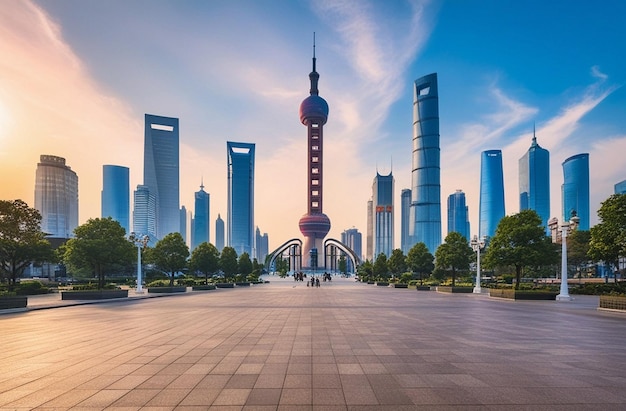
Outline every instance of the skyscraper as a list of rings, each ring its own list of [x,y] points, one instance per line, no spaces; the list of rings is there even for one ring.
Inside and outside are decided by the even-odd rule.
[[[624,180],[620,182],[614,185],[614,194],[626,194],[626,180]]]
[[[505,216],[504,183],[503,177],[502,154],[501,150],[488,150],[482,152],[481,157],[480,189],[479,212],[479,237],[493,237],[500,220]]]
[[[188,244],[188,239],[187,220],[187,216],[188,212],[185,206],[183,204],[180,209],[180,233],[185,243]]]
[[[572,211],[575,211],[579,219],[578,230],[589,230],[590,226],[590,188],[589,165],[589,153],[583,153],[568,158],[562,164],[564,176],[564,182],[562,186],[562,211],[563,221],[570,221]]]
[[[255,237],[256,235],[256,254],[252,257],[256,258],[258,263],[263,264],[265,263],[265,259],[269,252],[269,241],[268,234],[266,233],[261,234],[259,227],[257,227]]]
[[[394,214],[393,205],[394,179],[391,172],[386,176],[381,175],[377,172],[372,188],[373,209],[374,211],[373,215],[374,219],[373,223],[374,255],[374,260],[381,253],[385,254],[388,259],[394,248]]]
[[[159,240],[169,233],[180,231],[179,180],[179,122],[178,118],[172,118],[145,114],[144,166],[144,184],[155,197],[157,210],[156,235]]]
[[[47,233],[49,237],[60,238],[69,238],[73,236],[73,231],[78,225],[78,176],[66,163],[65,158],[49,155],[41,155],[36,171],[35,194],[35,207],[40,213],[42,217],[41,226],[41,231]]]
[[[115,165],[103,165],[103,189],[101,195],[101,216],[104,218],[109,217],[118,222],[125,230],[128,235],[130,232],[130,193],[129,168]]]
[[[312,64],[312,71],[309,75],[310,83],[310,95],[302,101],[299,112],[301,123],[307,127],[307,213],[300,218],[299,227],[305,239],[302,252],[303,264],[306,268],[317,266],[317,259],[313,265],[311,250],[323,253],[323,240],[330,230],[331,224],[327,215],[323,213],[323,127],[327,120],[329,112],[328,104],[319,94],[318,85],[319,75],[316,70],[315,44],[314,44]]]
[[[228,192],[227,205],[228,209],[227,218],[227,237],[228,245],[234,248],[239,256],[245,251],[253,259],[254,239],[254,179],[255,143],[241,143],[228,141],[227,146],[227,160]]]
[[[156,241],[156,196],[151,192],[147,186],[143,185],[138,185],[134,195],[133,228],[133,230],[138,236],[149,235],[151,246]]]
[[[406,256],[413,245],[409,234],[410,232],[410,217],[411,195],[411,189],[403,189],[401,192],[401,220],[400,224],[401,234],[401,249]]]
[[[373,224],[374,216],[373,205],[373,201],[371,198],[367,203],[366,236],[366,259],[373,262],[374,256],[374,231]]]
[[[363,258],[362,249],[362,234],[356,228],[348,229],[341,233],[341,242],[351,249],[361,260]],[[346,258],[347,268],[347,272],[354,272],[356,268],[354,267],[350,258]]]
[[[414,84],[413,123],[413,134],[411,191],[412,197],[410,213],[410,235],[412,243],[424,242],[433,255],[441,242],[441,207],[440,184],[440,162],[438,96],[437,74],[433,73],[416,80]]]
[[[456,190],[454,194],[449,195],[447,203],[448,211],[448,226],[447,233],[456,232],[460,233],[466,240],[470,241],[470,228],[468,208],[466,201],[465,193],[461,190]]]
[[[192,227],[192,244],[191,248],[192,250],[202,243],[210,241],[210,195],[204,191],[204,185],[201,183],[199,191],[195,192],[194,197],[195,197],[194,212],[195,212]]]
[[[225,227],[224,222],[220,215],[219,213],[215,223],[215,246],[220,253],[224,247],[225,241]]]
[[[541,219],[547,233],[549,232],[548,221],[550,218],[550,181],[549,158],[549,152],[538,145],[534,131],[531,145],[529,149],[519,161],[519,179],[520,201],[520,210],[531,209],[537,212]]]

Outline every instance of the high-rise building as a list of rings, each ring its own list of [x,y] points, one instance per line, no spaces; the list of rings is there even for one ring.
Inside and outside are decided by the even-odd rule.
[[[366,236],[366,259],[373,263],[374,260],[374,230],[373,226],[374,216],[373,205],[373,201],[371,198],[367,203]]]
[[[401,249],[406,256],[413,245],[409,234],[410,232],[410,217],[411,195],[411,189],[403,189],[401,192],[401,220],[400,224],[401,236]]]
[[[479,205],[479,237],[493,237],[500,221],[505,215],[505,204],[502,154],[501,150],[489,150],[481,152],[480,194]]]
[[[381,175],[377,172],[372,188],[373,209],[374,211],[373,231],[374,247],[374,260],[381,253],[385,254],[387,258],[391,257],[392,252],[394,248],[394,214],[393,205],[394,179],[391,172],[385,176]]]
[[[224,247],[225,243],[225,226],[224,222],[220,215],[219,213],[215,223],[215,246],[220,253]]]
[[[534,130],[531,146],[519,161],[519,179],[520,201],[520,210],[530,209],[536,211],[540,217],[547,233],[549,233],[548,222],[550,218],[550,181],[549,152],[538,144]]]
[[[620,182],[614,185],[614,194],[626,194],[626,180],[624,180]]]
[[[183,204],[180,209],[180,233],[183,239],[186,244],[188,243],[188,239],[187,220],[187,215],[188,213],[186,208]]]
[[[230,247],[234,248],[239,256],[245,251],[253,259],[254,239],[254,183],[255,143],[241,143],[228,141],[227,146],[227,160],[228,192],[227,205],[228,209],[227,218],[227,240]]]
[[[41,224],[41,231],[54,238],[72,238],[74,230],[78,225],[78,176],[66,163],[65,158],[51,155],[41,155],[36,171],[35,192],[35,207],[40,213],[42,217]]]
[[[303,266],[315,268],[323,258],[313,260],[313,256],[323,252],[323,240],[330,230],[331,222],[327,215],[323,213],[323,127],[327,120],[329,112],[328,104],[319,94],[318,85],[319,75],[316,70],[315,44],[314,44],[312,64],[312,71],[309,75],[310,83],[310,95],[302,101],[299,112],[301,123],[307,127],[307,213],[300,218],[299,227],[305,239],[302,252]]]
[[[256,229],[256,252],[254,256],[257,260],[258,263],[263,264],[265,263],[265,259],[269,252],[269,240],[267,232],[262,234],[258,226]]]
[[[192,250],[202,243],[210,241],[210,195],[204,191],[204,185],[201,183],[199,191],[195,192],[194,197],[195,197],[193,225],[192,226],[192,244],[191,248]]]
[[[470,241],[470,226],[468,208],[466,204],[466,198],[465,193],[461,190],[456,190],[454,194],[449,195],[447,203],[448,213],[447,233],[456,232],[460,233],[466,240]]]
[[[180,232],[180,228],[179,157],[179,119],[145,114],[144,166],[144,184],[155,197],[157,210],[156,235],[159,240],[171,232]]]
[[[424,242],[433,255],[441,243],[441,206],[440,183],[440,147],[437,74],[433,73],[416,80],[414,84],[413,123],[413,134],[411,191],[412,197],[410,218],[411,222],[409,234],[413,243]]]
[[[156,215],[156,196],[151,192],[147,186],[143,185],[138,185],[134,195],[133,227],[133,231],[139,236],[149,235],[151,245],[153,245],[157,238],[156,235],[156,226],[157,222]]]
[[[564,176],[564,182],[562,186],[562,213],[563,221],[569,221],[572,215],[571,213],[575,211],[579,219],[578,230],[589,230],[590,226],[590,186],[589,163],[589,153],[583,153],[568,158],[562,164]]]
[[[104,218],[109,217],[118,222],[125,230],[128,235],[130,232],[130,193],[129,168],[115,165],[103,165],[103,189],[101,193],[101,216]]]
[[[356,228],[352,228],[346,230],[341,233],[341,242],[348,247],[361,259],[363,258],[362,249],[362,234]],[[349,272],[354,272],[355,268],[352,264],[352,260],[349,258],[346,259],[348,273]]]

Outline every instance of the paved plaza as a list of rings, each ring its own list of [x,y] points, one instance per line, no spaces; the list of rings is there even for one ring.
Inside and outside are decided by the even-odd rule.
[[[0,410],[330,410],[626,410],[626,314],[597,311],[597,296],[578,296],[573,302],[516,302],[469,294],[452,294],[380,287],[337,278],[316,288],[269,276],[270,283],[240,288],[190,292],[158,298],[133,298],[86,305],[65,306],[58,295],[29,299],[29,311],[0,314]]]

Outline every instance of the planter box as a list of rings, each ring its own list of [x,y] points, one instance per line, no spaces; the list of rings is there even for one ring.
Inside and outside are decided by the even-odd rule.
[[[439,292],[454,293],[472,293],[473,291],[473,287],[448,286],[437,286],[435,290]]]
[[[600,295],[599,304],[599,308],[607,309],[616,310],[626,311],[626,296],[618,296],[604,295]]]
[[[62,291],[61,294],[62,300],[100,300],[104,299],[127,298],[128,296],[128,290],[118,290],[116,289],[108,290],[78,290]]]
[[[186,286],[175,286],[169,287],[165,286],[167,287],[149,287],[148,289],[148,293],[182,293],[186,292],[187,288]]]
[[[234,283],[216,283],[216,287],[219,288],[234,288]]]
[[[408,284],[404,284],[396,283],[398,284],[393,284],[393,287],[396,288],[408,288]]]
[[[216,285],[214,284],[210,284],[206,285],[197,285],[192,287],[192,291],[214,290],[216,289]]]
[[[425,286],[421,285],[423,286],[418,286],[417,285],[416,290],[421,291],[431,291],[431,287],[429,286]]]
[[[555,300],[558,293],[549,291],[530,291],[524,290],[502,289],[490,289],[489,292],[490,297],[503,298],[517,300]]]
[[[367,284],[371,285],[376,284],[374,281],[367,281]]]
[[[240,287],[248,287],[250,286],[250,282],[238,282],[234,284],[237,286]]]
[[[27,296],[2,296],[0,299],[0,310],[8,309],[25,308],[27,307]]]
[[[389,283],[387,282],[376,282],[376,285],[379,286],[389,286]]]

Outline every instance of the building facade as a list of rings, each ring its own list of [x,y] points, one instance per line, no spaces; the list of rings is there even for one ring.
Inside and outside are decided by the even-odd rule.
[[[411,239],[410,234],[410,217],[411,195],[411,189],[403,189],[401,192],[401,220],[400,224],[401,236],[400,235],[401,243],[401,249],[406,256],[408,252],[413,245]]]
[[[468,207],[466,203],[466,198],[465,193],[461,190],[455,190],[457,191],[449,196],[447,202],[447,210],[448,214],[447,227],[447,233],[456,232],[460,233],[466,240],[470,241],[470,227]]]
[[[537,145],[537,141],[534,131],[531,145],[529,149],[519,161],[519,176],[520,210],[530,209],[536,211],[540,217],[547,233],[549,233],[548,222],[550,218],[550,180],[549,151]]]
[[[479,237],[493,237],[500,221],[505,215],[505,202],[503,173],[502,154],[501,150],[488,150],[481,153],[480,193],[479,206]]]
[[[225,226],[224,222],[219,213],[215,223],[215,246],[220,253],[224,247],[225,243]]]
[[[257,260],[258,263],[263,264],[265,263],[265,259],[269,252],[269,238],[267,233],[260,234],[262,233],[258,226],[256,229],[256,251],[254,256]]]
[[[614,194],[626,194],[626,180],[624,180],[620,182],[614,185]]]
[[[589,230],[590,226],[590,186],[589,163],[589,153],[582,153],[568,158],[562,164],[564,176],[564,182],[562,186],[562,221],[569,221],[574,211],[579,218],[578,230]]]
[[[374,243],[373,258],[376,259],[379,254],[383,253],[389,259],[394,248],[394,204],[393,200],[394,188],[394,179],[392,173],[386,176],[381,175],[377,172],[372,188],[373,212],[373,239]]]
[[[130,191],[129,168],[115,165],[103,165],[103,188],[101,194],[101,217],[105,218],[109,217],[118,222],[125,230],[128,235],[130,232]]]
[[[367,205],[366,236],[366,252],[365,256],[367,260],[373,262],[374,256],[374,230],[373,225],[374,217],[373,204],[373,200],[371,199],[367,201]]]
[[[341,233],[341,242],[352,250],[361,260],[363,259],[362,248],[362,234],[356,228],[352,228],[346,230]],[[355,272],[357,267],[354,267],[350,258],[346,258],[347,268],[347,272]]]
[[[179,119],[167,117],[145,114],[144,165],[144,184],[155,197],[157,210],[156,235],[159,240],[171,232],[180,232],[180,194],[179,183],[180,179],[179,160]]]
[[[210,242],[210,194],[204,191],[204,185],[200,184],[200,190],[194,193],[194,214],[192,226],[192,234],[191,249],[193,250],[199,245],[205,242]]]
[[[180,209],[180,233],[186,245],[187,244],[189,248],[190,246],[189,238],[188,221],[188,212],[185,206],[183,204]]]
[[[410,233],[412,244],[424,242],[433,255],[441,243],[441,205],[440,182],[440,147],[437,74],[433,73],[416,80],[414,84],[413,123],[412,168],[411,183],[411,220]]]
[[[66,163],[65,158],[51,155],[41,155],[36,171],[35,192],[35,207],[40,213],[42,217],[40,230],[52,238],[71,238],[75,229],[78,225],[78,176]]]
[[[149,235],[150,240],[150,244],[154,245],[157,239],[156,234],[156,226],[157,222],[156,213],[156,197],[150,190],[148,186],[142,185],[138,185],[134,195],[133,227],[133,231],[139,236]]]
[[[227,206],[228,210],[227,217],[227,243],[230,247],[234,248],[239,256],[245,251],[253,259],[254,241],[254,181],[255,159],[255,143],[229,142],[227,144],[227,167],[228,189]]]

